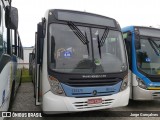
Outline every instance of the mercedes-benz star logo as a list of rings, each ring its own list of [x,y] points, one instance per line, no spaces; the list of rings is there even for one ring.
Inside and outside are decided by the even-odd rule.
[[[95,89],[92,94],[95,96],[97,95],[97,91]]]

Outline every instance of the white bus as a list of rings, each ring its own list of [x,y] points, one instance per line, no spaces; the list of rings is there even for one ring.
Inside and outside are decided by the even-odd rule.
[[[38,25],[36,36],[35,50],[36,54],[36,76],[35,74],[36,81],[35,83],[36,105],[41,105],[43,112],[47,114],[51,114],[67,112],[86,111],[103,109],[124,106],[128,104],[130,90],[128,78],[128,65],[126,52],[124,43],[120,27],[116,20],[114,19],[99,15],[85,12],[66,10],[55,9],[47,11],[45,16],[42,20]]]
[[[18,26],[18,11],[16,8],[12,7],[11,6],[11,1],[7,0],[0,0],[0,111],[7,111],[13,100],[17,89],[20,84],[21,73],[22,65],[18,64],[21,63],[22,63],[23,55],[23,50],[19,35],[18,34],[17,30]]]

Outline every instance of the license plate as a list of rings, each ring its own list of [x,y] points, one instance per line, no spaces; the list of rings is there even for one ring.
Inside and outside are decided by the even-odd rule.
[[[102,103],[102,98],[97,98],[93,99],[88,99],[88,102],[86,103],[91,104],[98,104]]]

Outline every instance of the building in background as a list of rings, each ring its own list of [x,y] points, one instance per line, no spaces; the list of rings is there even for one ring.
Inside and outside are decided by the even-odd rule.
[[[24,68],[30,69],[29,68],[29,53],[33,53],[32,52],[34,48],[35,47],[26,47],[22,48],[24,49]]]

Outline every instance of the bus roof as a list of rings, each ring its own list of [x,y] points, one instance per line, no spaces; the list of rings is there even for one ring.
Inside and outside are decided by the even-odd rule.
[[[56,9],[51,9],[48,11],[48,15],[52,20],[52,21],[56,20],[61,21],[70,21],[79,23],[90,24],[98,25],[102,26],[106,26],[115,28],[119,27],[119,26],[116,21],[115,19],[107,17],[104,16],[91,13],[79,11],[70,10]]]
[[[134,31],[134,26],[129,26],[122,28],[122,32],[123,32],[132,31],[130,32]]]
[[[141,26],[129,26],[122,28],[122,32],[124,32],[131,31],[131,32],[135,30],[135,28],[146,29],[152,29],[160,31],[160,29],[151,27]]]

